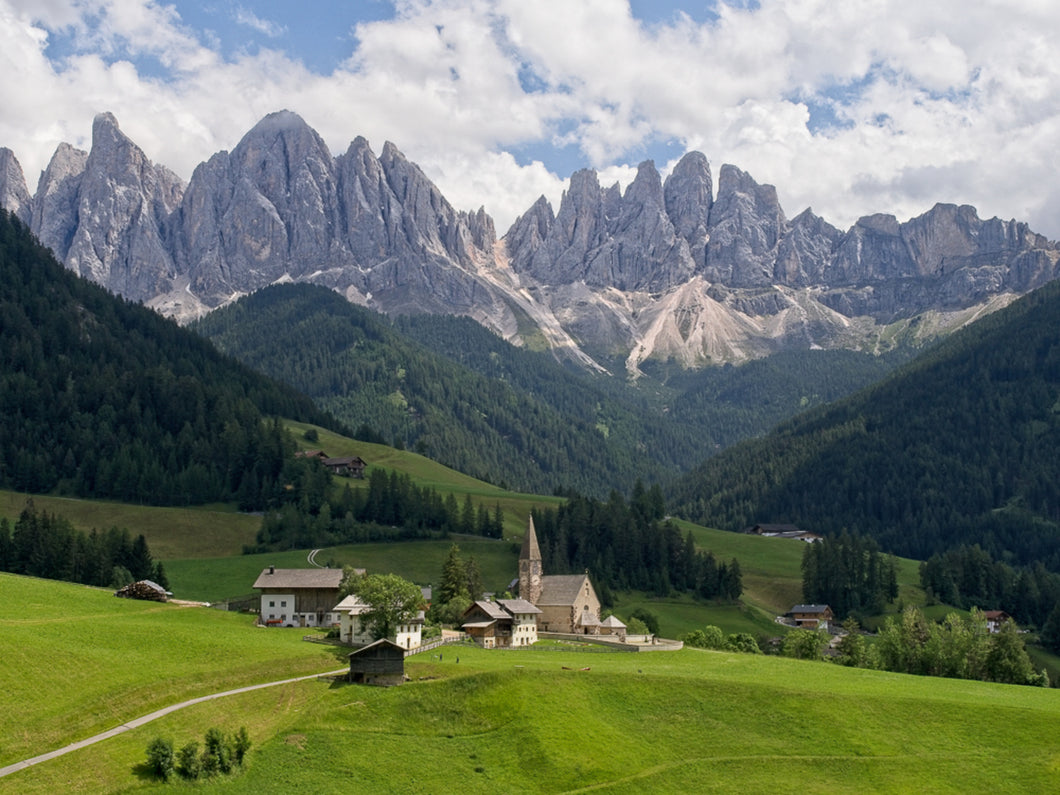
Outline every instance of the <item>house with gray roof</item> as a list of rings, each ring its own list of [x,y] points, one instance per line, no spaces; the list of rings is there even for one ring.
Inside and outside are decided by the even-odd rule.
[[[280,569],[269,565],[259,576],[252,587],[261,591],[259,617],[259,623],[265,626],[294,627],[331,626],[338,623],[339,619],[332,609],[339,599],[339,591],[343,576],[342,569],[317,568],[297,569]]]
[[[520,599],[479,600],[474,603],[464,612],[462,628],[470,637],[485,648],[497,648],[527,646],[537,642],[537,619],[542,611],[530,602]]]

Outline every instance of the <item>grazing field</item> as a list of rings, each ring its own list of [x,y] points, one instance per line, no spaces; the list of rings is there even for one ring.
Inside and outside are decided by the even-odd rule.
[[[302,633],[271,632],[254,626],[254,617],[212,610],[115,598],[108,590],[0,573],[0,590],[6,607],[0,619],[0,715],[0,766],[58,747],[177,701],[248,684],[328,670],[342,664],[331,647],[301,642]]]
[[[464,646],[408,657],[405,670],[412,680],[400,688],[380,689],[315,679],[196,705],[104,742],[0,779],[2,793],[112,792],[163,788],[143,772],[144,749],[155,736],[168,737],[178,748],[215,726],[231,733],[246,725],[253,743],[245,770],[215,787],[233,792],[612,792],[1054,792],[1060,763],[1054,728],[1060,723],[1060,691],[906,676],[770,657],[692,650],[635,654],[598,652],[555,646],[515,651],[486,651]],[[341,651],[300,641],[301,631],[251,629],[240,617],[205,609],[123,602],[97,590],[4,575],[0,584],[14,615],[65,613],[33,624],[0,618],[0,632],[26,651],[9,658],[5,642],[0,764],[49,750],[178,700],[236,686],[338,668]]]
[[[419,540],[406,542],[358,544],[327,548],[318,553],[315,559],[318,564],[325,565],[331,562],[367,569],[371,573],[394,573],[422,585],[438,583],[443,563],[452,544],[458,544],[464,559],[473,555],[480,568],[486,590],[503,590],[517,573],[518,548],[511,542],[478,537],[453,536],[448,539],[436,541]],[[263,569],[270,565],[286,568],[307,568],[308,549],[199,560],[192,559],[167,561],[165,565],[172,591],[177,598],[215,602],[253,592],[252,585]]]
[[[114,502],[65,498],[0,491],[0,517],[7,517],[13,524],[25,506],[27,499],[32,499],[37,509],[66,518],[74,528],[87,532],[92,529],[105,530],[114,527],[127,529],[133,537],[143,533],[154,558],[165,561],[173,558],[206,558],[240,554],[244,545],[252,543],[261,522],[261,517],[238,512],[234,505],[223,504],[185,508],[140,506]]]

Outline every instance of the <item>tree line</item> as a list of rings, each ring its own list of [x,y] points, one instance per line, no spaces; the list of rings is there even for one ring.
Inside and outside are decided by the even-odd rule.
[[[131,582],[149,578],[166,589],[168,582],[162,563],[154,561],[143,533],[132,538],[128,530],[115,527],[102,531],[93,529],[86,533],[76,530],[66,518],[44,511],[38,511],[32,500],[28,500],[13,526],[6,517],[0,519],[0,571],[96,586],[119,588]]]
[[[839,619],[851,615],[872,615],[881,613],[886,605],[898,597],[897,565],[893,556],[881,554],[877,541],[868,537],[845,532],[839,536],[806,545],[801,563],[803,599],[809,604],[828,604]]]
[[[611,605],[611,590],[641,590],[660,595],[667,595],[674,591],[692,593],[704,599],[737,600],[743,590],[739,561],[719,562],[711,552],[697,549],[691,531],[682,537],[676,523],[666,518],[661,490],[656,485],[647,490],[639,480],[628,502],[615,491],[606,502],[574,493],[566,493],[566,503],[554,509],[536,509],[532,512],[545,572],[551,574],[591,572],[602,604]]]
[[[1040,563],[1024,567],[1014,567],[1004,562],[995,560],[984,550],[976,545],[963,545],[935,555],[920,564],[920,583],[931,600],[968,610],[974,607],[1004,610],[1022,624],[1042,628],[1052,611],[1060,604],[1060,574],[1049,571]]]
[[[452,493],[442,497],[434,488],[417,486],[407,474],[375,468],[370,469],[366,487],[351,487],[348,483],[335,497],[331,494],[329,474],[319,461],[301,459],[306,462],[307,480],[313,487],[300,489],[301,495],[266,513],[256,536],[256,545],[244,548],[245,553],[324,546],[385,540],[446,537],[451,533],[478,535],[490,538],[500,538],[503,531],[503,516],[499,503],[490,511],[482,502],[476,507],[468,494],[461,504]]]

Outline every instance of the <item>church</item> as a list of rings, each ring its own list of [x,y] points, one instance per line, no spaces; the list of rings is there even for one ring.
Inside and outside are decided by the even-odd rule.
[[[588,573],[573,575],[544,575],[542,567],[542,560],[532,516],[530,517],[519,560],[519,597],[542,611],[537,617],[537,628],[539,632],[547,632],[573,634],[599,634],[601,629],[600,612],[600,603]]]

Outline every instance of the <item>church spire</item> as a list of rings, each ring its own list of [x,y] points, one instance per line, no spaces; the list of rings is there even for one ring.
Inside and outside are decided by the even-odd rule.
[[[528,523],[528,528],[524,538],[521,552],[520,559],[534,560],[541,561],[541,556],[536,535],[533,519],[531,514]]]
[[[537,603],[541,596],[542,560],[532,516],[530,515],[527,529],[524,539],[519,561],[519,587],[520,597],[533,604]]]

